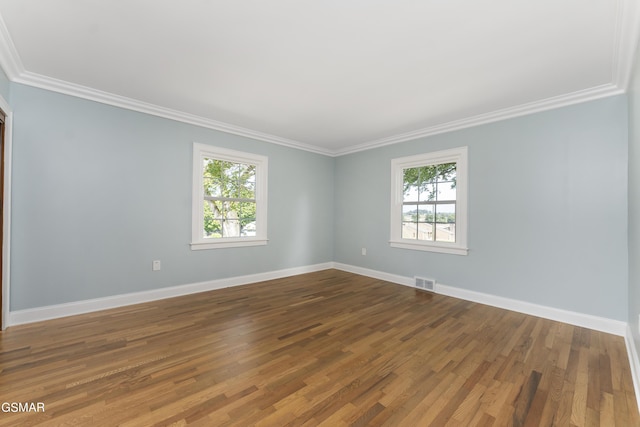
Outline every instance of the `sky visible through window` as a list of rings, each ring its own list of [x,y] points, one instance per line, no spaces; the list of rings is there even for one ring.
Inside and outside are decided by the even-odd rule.
[[[456,214],[456,163],[445,163],[436,165],[430,165],[403,169],[403,190],[402,223],[402,239],[410,239],[432,241],[455,242],[456,238],[455,232]]]

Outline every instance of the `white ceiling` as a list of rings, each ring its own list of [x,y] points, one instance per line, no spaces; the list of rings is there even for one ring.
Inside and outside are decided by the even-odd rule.
[[[627,86],[638,29],[638,10],[635,0],[269,0],[126,0],[0,0],[0,64],[11,80],[268,141],[332,155],[336,155],[623,92]]]

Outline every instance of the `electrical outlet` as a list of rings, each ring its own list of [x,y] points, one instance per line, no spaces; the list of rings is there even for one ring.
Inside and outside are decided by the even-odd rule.
[[[152,263],[152,271],[157,271],[161,270],[161,261],[159,260],[154,260]]]
[[[367,249],[363,247],[361,250],[361,254],[364,256],[366,256],[367,252]]]

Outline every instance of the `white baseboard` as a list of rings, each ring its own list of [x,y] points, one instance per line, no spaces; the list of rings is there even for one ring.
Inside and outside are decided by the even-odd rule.
[[[640,409],[640,362],[631,330],[626,322],[619,321],[586,314],[563,310],[522,301],[472,291],[436,283],[435,292],[440,294],[510,310],[587,328],[624,337],[631,370],[632,379],[638,408]],[[334,268],[414,288],[414,279],[407,277],[340,263],[333,263]]]
[[[636,399],[639,410],[640,410],[640,360],[636,348],[635,343],[631,329],[628,325],[626,329],[625,339],[625,343],[627,348],[627,352],[629,360]]]
[[[97,311],[180,296],[219,289],[286,277],[328,269],[333,267],[333,262],[285,269],[262,273],[226,278],[132,293],[62,304],[14,311],[9,312],[8,326],[30,323]]]
[[[491,295],[440,284],[436,284],[436,292],[441,294],[510,310],[543,318],[612,334],[619,336],[625,336],[627,326],[626,322],[606,318],[582,313],[576,312],[545,306],[523,301]]]
[[[341,263],[329,262],[320,264],[292,268],[261,273],[214,280],[108,297],[9,312],[8,319],[8,326],[30,323],[125,306],[202,292],[281,278],[333,268],[414,288],[413,278]],[[604,332],[624,337],[636,396],[640,396],[640,362],[630,327],[624,322],[540,305],[531,303],[458,288],[436,283],[435,293],[532,315]],[[640,409],[640,399],[637,400]]]
[[[292,268],[268,272],[207,281],[127,294],[9,312],[9,326],[69,316],[179,296],[285,277],[333,268],[403,285],[413,287],[414,282],[413,278],[340,263],[329,262],[320,264]],[[435,289],[436,293],[532,315],[626,337],[628,328],[625,322],[549,307],[531,303],[458,288],[437,283]]]
[[[513,299],[477,292],[436,283],[435,292],[440,294],[522,313],[579,326],[624,337],[628,326],[626,322],[575,312],[550,307]],[[414,287],[414,278],[392,274],[355,266],[333,262],[334,268],[407,286]]]
[[[413,287],[414,281],[412,278],[388,273],[351,265],[333,262],[333,268],[344,271],[349,272],[390,282],[407,286]]]

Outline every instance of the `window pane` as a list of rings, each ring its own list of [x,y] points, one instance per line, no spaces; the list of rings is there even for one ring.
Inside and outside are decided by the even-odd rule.
[[[456,242],[455,233],[455,224],[451,223],[452,224],[436,224],[436,240],[444,242]]]
[[[407,185],[406,182],[404,188],[403,201],[406,202],[417,202],[419,199],[419,190],[417,186],[413,185]]]
[[[412,222],[403,222],[402,227],[402,238],[405,239],[417,239],[417,224]]]
[[[204,226],[204,232],[203,237],[208,238],[218,238],[222,237],[222,226],[220,220],[214,220],[210,218],[205,217]]]
[[[218,197],[222,195],[223,181],[222,177],[220,175],[220,169],[219,165],[216,160],[212,159],[205,158],[203,161],[203,178],[204,196],[214,196]]]
[[[241,224],[241,230],[240,232],[241,236],[256,236],[256,224],[255,220],[249,222]]]
[[[437,185],[437,201],[456,201],[456,190],[454,182],[448,181],[450,182],[439,182]]]
[[[205,200],[203,205],[205,218],[209,217],[213,219],[221,219],[223,214],[222,213],[222,202],[218,201]]]
[[[224,197],[236,198],[240,197],[240,189],[239,177],[241,165],[237,163],[232,163],[226,171],[225,174],[227,175],[229,183],[228,188],[228,194]]]
[[[436,207],[436,218],[438,223],[436,225],[436,241],[449,242],[456,242],[455,227],[456,216],[455,209],[455,204],[438,204]]]
[[[433,224],[429,223],[419,223],[418,226],[418,237],[417,235],[418,240],[423,240],[432,241],[433,239]]]
[[[256,202],[236,202],[232,204],[236,211],[239,218],[244,219],[249,219],[254,220],[256,217]]]
[[[407,169],[403,169],[403,182],[405,183],[405,187],[406,189],[406,185],[413,185],[418,186],[420,183],[420,173],[419,168],[405,168]]]
[[[438,181],[456,181],[457,163],[446,163],[438,165],[438,170],[437,174],[438,176]]]
[[[391,217],[390,247],[462,255],[468,255],[467,240],[467,199],[468,147],[458,147],[439,151],[428,152],[391,159]]]
[[[432,201],[436,200],[436,184],[432,183],[425,183],[420,189],[419,201]]]
[[[429,241],[436,241],[455,242],[455,235],[456,207],[455,203],[437,203],[441,201],[451,201],[455,202],[457,194],[456,189],[456,163],[442,164],[403,169],[404,204],[402,214],[402,238]],[[405,202],[436,202],[436,204],[409,204]]]
[[[417,179],[418,185],[422,186],[427,183],[435,182],[436,178],[438,172],[437,165],[430,165],[426,166],[422,166],[414,169],[417,170],[418,176],[418,181]]]
[[[228,201],[226,202],[225,203],[225,219],[235,219],[239,218],[240,214],[241,204],[238,202],[234,202]]]
[[[254,199],[256,198],[255,193],[255,180],[251,181],[246,180],[248,181],[243,182],[242,187],[242,192],[241,197],[245,199]]]
[[[204,177],[204,196],[209,196],[218,197],[222,196],[221,186],[219,182],[214,181],[214,179]]]
[[[425,166],[403,169],[403,181],[404,201],[433,200],[428,197],[432,197],[434,191],[432,187],[426,187],[431,183],[435,182],[437,174],[437,166],[433,165],[429,166]]]
[[[402,210],[403,208],[402,218],[404,222],[416,222],[417,218],[418,209],[418,205],[414,205],[412,204],[410,205],[403,205]]]
[[[263,245],[267,243],[266,225],[267,203],[267,176],[268,158],[257,154],[216,147],[205,144],[193,143],[193,158],[194,162],[193,181],[196,186],[193,190],[197,195],[192,201],[192,234],[191,246],[192,250]]]
[[[233,193],[237,193],[237,179],[233,177],[235,172],[236,176],[240,164],[214,159],[205,158],[203,167],[204,189],[206,195],[217,197],[235,197]]]
[[[441,223],[455,223],[455,203],[440,203],[436,205],[436,222]]]
[[[418,221],[421,222],[434,222],[434,205],[420,205],[418,211]]]
[[[249,199],[255,199],[255,175],[256,169],[255,165],[235,163],[230,171],[233,184],[230,197]]]
[[[255,185],[255,180],[256,166],[249,164],[242,164],[240,171],[239,179],[242,188],[246,191],[254,191]]]
[[[230,162],[208,158],[204,158],[203,163],[203,184],[205,197],[219,197],[223,199],[211,200],[205,200],[203,207],[204,222],[204,238],[218,238],[248,236],[256,236],[256,202],[242,202],[223,200],[229,198],[255,199],[256,165]]]
[[[237,203],[238,216],[240,223],[240,236],[256,236],[256,202],[244,202],[242,203]]]
[[[223,237],[240,237],[240,221],[237,219],[226,219],[222,221],[222,231]]]

